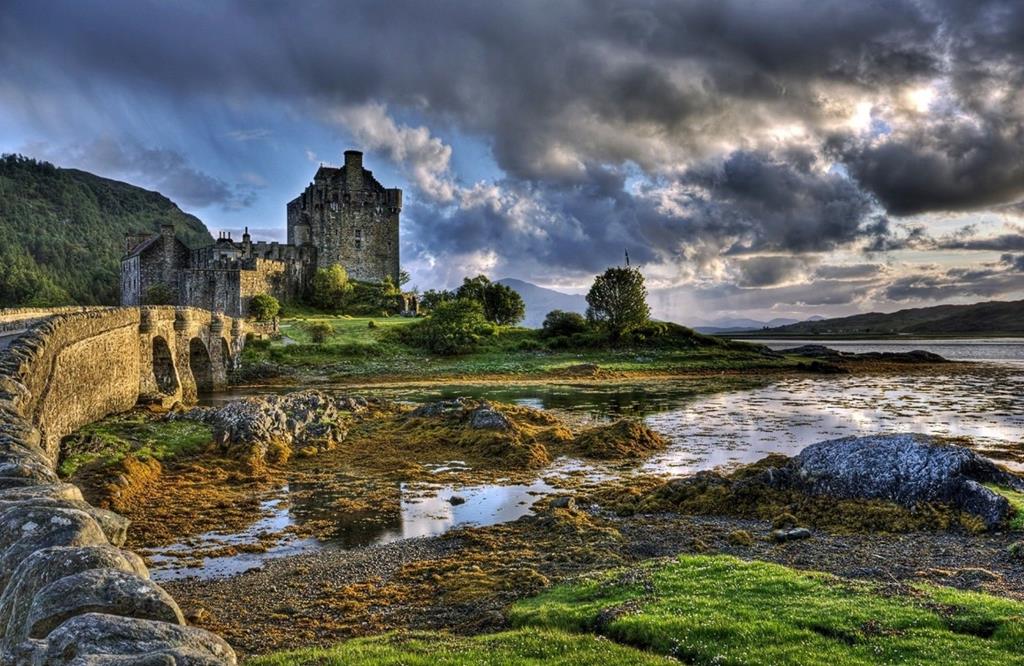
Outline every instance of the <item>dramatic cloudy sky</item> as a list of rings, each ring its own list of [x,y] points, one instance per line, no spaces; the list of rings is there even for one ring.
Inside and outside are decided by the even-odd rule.
[[[380,181],[406,189],[402,236],[403,262],[421,288],[455,285],[466,273],[518,278],[575,291],[628,251],[647,276],[658,315],[690,323],[730,316],[803,316],[1024,297],[1024,2],[917,0],[714,0],[449,2],[417,0],[328,2],[4,0],[0,4],[0,151],[27,154],[160,190],[215,229],[251,228],[258,237],[284,239],[284,205],[306,185],[320,162],[339,163],[343,149],[357,146]]]

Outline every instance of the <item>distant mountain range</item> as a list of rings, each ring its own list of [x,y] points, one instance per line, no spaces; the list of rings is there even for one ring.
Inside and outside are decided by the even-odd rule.
[[[19,156],[0,156],[0,308],[22,305],[114,304],[118,302],[120,259],[124,252],[125,232],[157,231],[161,224],[173,224],[179,238],[192,247],[213,242],[212,236],[199,219],[182,211],[170,200],[158,193],[75,169],[65,169]]]
[[[1016,301],[995,301],[964,305],[946,305],[923,308],[907,309],[891,313],[871,313],[845,317],[795,323],[767,330],[756,330],[758,337],[769,336],[807,336],[914,335],[975,335],[1024,334],[1024,300]]]
[[[768,321],[762,321],[751,319],[739,318],[737,319],[723,319],[712,321],[707,324],[694,327],[696,331],[707,334],[724,333],[744,332],[784,326],[798,323],[802,320],[787,318],[775,318]],[[824,318],[815,316],[806,321],[817,321]]]
[[[532,328],[540,328],[547,313],[553,310],[560,310],[585,314],[587,307],[586,298],[582,295],[565,293],[541,287],[518,279],[506,278],[496,281],[517,291],[524,300],[526,307],[526,315],[521,325]]]

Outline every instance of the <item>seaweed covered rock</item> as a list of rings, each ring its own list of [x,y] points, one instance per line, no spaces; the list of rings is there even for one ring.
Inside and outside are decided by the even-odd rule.
[[[812,445],[792,459],[777,454],[727,473],[704,471],[662,483],[639,492],[612,486],[594,494],[594,500],[621,513],[673,512],[758,518],[793,527],[798,523],[840,531],[885,531],[897,532],[921,529],[945,529],[957,524],[970,531],[999,528],[1013,512],[1008,501],[983,483],[1020,489],[1024,481],[968,449],[929,437],[917,435],[895,435],[831,440]]]
[[[809,446],[793,459],[789,467],[790,476],[785,482],[807,493],[846,499],[883,499],[909,508],[924,503],[942,503],[981,518],[990,529],[1006,519],[1010,511],[1009,501],[982,484],[996,484],[1019,490],[1024,489],[1024,481],[969,449],[923,435],[889,435],[831,440]]]
[[[640,421],[623,419],[612,424],[599,426],[587,430],[577,435],[572,446],[573,452],[584,457],[602,459],[644,458],[657,451],[663,450],[669,444],[664,438]]]
[[[407,437],[407,445],[414,448],[419,443],[444,442],[460,449],[465,453],[515,468],[539,468],[552,461],[551,447],[562,446],[572,441],[572,433],[554,416],[542,411],[521,406],[500,404],[468,398],[457,398],[427,403],[406,414],[403,430]]]
[[[197,408],[169,418],[186,418],[207,423],[213,427],[215,440],[227,451],[247,459],[255,468],[267,463],[285,462],[294,449],[329,450],[344,440],[347,434],[346,420],[353,414],[367,411],[369,402],[361,397],[333,396],[315,389],[286,394],[247,398],[229,403],[219,408]]]

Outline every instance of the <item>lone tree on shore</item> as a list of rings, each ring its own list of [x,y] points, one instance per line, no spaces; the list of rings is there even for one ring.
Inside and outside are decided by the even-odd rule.
[[[605,327],[612,339],[617,339],[631,330],[647,323],[650,315],[650,310],[646,300],[647,293],[642,274],[635,267],[611,267],[596,278],[586,297],[588,305],[586,316],[590,322]]]

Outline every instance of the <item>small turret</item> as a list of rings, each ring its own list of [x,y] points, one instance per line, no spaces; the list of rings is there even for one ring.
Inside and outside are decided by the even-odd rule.
[[[363,181],[362,152],[353,150],[344,151],[344,164],[346,187],[349,190],[361,190],[363,187]]]

